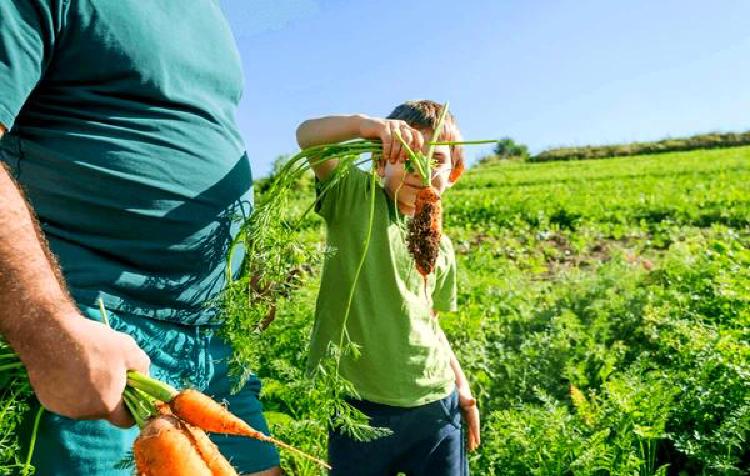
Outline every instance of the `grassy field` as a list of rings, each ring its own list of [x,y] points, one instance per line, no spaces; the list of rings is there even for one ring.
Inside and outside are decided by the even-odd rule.
[[[475,475],[555,475],[750,474],[750,219],[750,147],[632,157],[597,161],[488,164],[471,169],[445,197],[446,233],[453,238],[460,270],[459,312],[441,318],[472,383],[483,414],[483,445],[470,461]],[[276,434],[323,456],[326,436],[320,413],[325,394],[309,386],[302,375],[316,292],[314,279],[292,302],[281,303],[278,317],[266,333],[260,368],[265,381],[264,398]],[[292,474],[318,474],[318,469],[287,458],[283,462]]]

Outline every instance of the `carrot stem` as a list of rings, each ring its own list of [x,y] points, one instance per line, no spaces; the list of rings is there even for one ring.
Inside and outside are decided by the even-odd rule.
[[[126,387],[123,393],[123,398],[126,405],[135,420],[138,427],[142,428],[146,423],[149,417],[154,413],[148,406],[153,406],[149,401],[147,404],[147,399],[143,396],[139,395],[137,390],[131,387]]]
[[[295,453],[296,454],[316,463],[317,464],[331,471],[331,466],[324,461],[309,454],[308,454],[301,450],[281,441],[266,435],[262,435],[264,436],[259,438],[259,439],[273,444],[284,449]]]
[[[103,301],[101,297],[99,297],[98,302],[100,313],[104,322],[104,324],[108,326],[106,327],[111,327],[107,311],[106,310]]]
[[[0,371],[22,368],[24,363],[20,362],[16,362],[10,364],[0,365]]]
[[[130,370],[127,373],[127,384],[134,388],[142,391],[146,394],[158,400],[165,402],[169,402],[178,392],[175,388],[163,382],[151,378],[136,371]]]
[[[354,295],[359,278],[368,252],[371,239],[374,220],[375,204],[376,171],[373,165],[371,172],[370,191],[370,211],[369,215],[367,235],[364,241],[362,254],[351,286],[346,309],[342,324],[339,346],[339,352],[337,356],[336,367],[336,375],[339,375],[340,361],[341,359],[344,336],[347,332],[346,327],[350,313]]]
[[[31,464],[31,460],[33,455],[37,438],[38,431],[40,424],[41,417],[44,411],[44,407],[40,405],[36,413],[31,437],[29,445],[29,449],[22,473],[25,476],[29,475],[32,468]]]

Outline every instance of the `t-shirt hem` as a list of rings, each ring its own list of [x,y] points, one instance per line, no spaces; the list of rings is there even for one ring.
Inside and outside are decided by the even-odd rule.
[[[381,396],[367,392],[358,391],[361,399],[380,404],[399,407],[415,407],[425,405],[445,398],[451,394],[455,388],[455,382],[449,382],[442,391],[428,394],[416,399],[408,398],[392,398]]]
[[[96,292],[81,290],[70,290],[73,297],[78,306],[98,308],[98,302],[100,298],[106,310],[123,313],[144,318],[176,324],[194,326],[198,325],[213,326],[221,325],[222,321],[216,309],[209,306],[197,309],[181,309],[140,305],[134,305],[132,300],[126,300],[118,296],[104,292]]]
[[[16,115],[11,112],[11,110],[4,105],[0,103],[0,122],[5,128],[8,132],[12,127],[14,123]]]

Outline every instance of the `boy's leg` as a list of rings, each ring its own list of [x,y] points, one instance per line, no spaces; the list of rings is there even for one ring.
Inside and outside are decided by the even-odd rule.
[[[438,444],[433,450],[428,453],[421,471],[416,471],[412,474],[427,476],[437,475],[454,476],[464,476],[468,475],[468,462],[464,450],[463,432],[459,429],[452,429],[448,433]]]
[[[227,359],[231,356],[231,348],[221,339],[214,335],[214,329],[206,328],[208,343],[206,355],[212,365],[211,376],[208,387],[203,391],[218,401],[227,403],[230,411],[256,429],[266,434],[270,433],[262,410],[262,405],[258,398],[261,386],[260,381],[253,375],[236,395],[230,391],[235,380],[228,375]],[[278,452],[272,444],[243,437],[220,435],[210,435],[211,439],[216,443],[222,453],[242,475],[258,474],[263,476],[281,474],[279,468],[280,463]]]
[[[397,453],[403,442],[401,423],[403,413],[410,410],[363,401],[355,401],[351,403],[370,418],[370,425],[377,427],[385,427],[393,431],[392,435],[383,437],[367,442],[357,441],[335,430],[329,430],[328,461],[332,468],[330,476],[395,476],[398,472],[395,463]]]
[[[468,463],[465,452],[463,433],[461,429],[461,416],[457,393],[454,391],[451,395],[441,400],[423,406],[410,415],[410,433],[414,435],[412,439],[416,443],[404,449],[400,456],[399,467],[409,476],[463,476],[468,475]]]

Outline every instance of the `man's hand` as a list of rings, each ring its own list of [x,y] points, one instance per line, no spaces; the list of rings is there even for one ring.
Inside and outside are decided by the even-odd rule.
[[[458,388],[459,403],[462,413],[463,418],[467,428],[467,446],[469,451],[472,452],[478,448],[481,442],[480,437],[480,417],[478,408],[475,400],[472,395],[467,383]]]
[[[121,400],[126,381],[126,371],[132,369],[148,374],[149,359],[132,338],[82,316],[65,289],[64,280],[24,197],[8,171],[0,163],[0,271],[0,333],[16,352],[26,367],[31,385],[43,406],[51,411],[73,418],[102,418],[120,426],[130,426],[134,423]]]
[[[412,151],[421,151],[424,145],[424,137],[421,131],[411,127],[405,121],[365,117],[361,121],[359,126],[360,136],[369,139],[380,139],[383,145],[383,159],[393,164],[405,162],[408,158],[407,152],[403,147],[401,141],[396,137],[398,133],[405,143],[410,147]]]
[[[130,427],[135,423],[123,403],[122,394],[126,384],[126,372],[133,369],[148,375],[150,362],[148,356],[138,347],[133,338],[126,334],[117,332],[98,322],[87,319],[74,311],[65,316],[56,316],[48,320],[40,320],[33,330],[34,334],[17,350],[26,367],[31,384],[38,399],[46,409],[71,418],[82,419],[104,419],[119,427]]]

